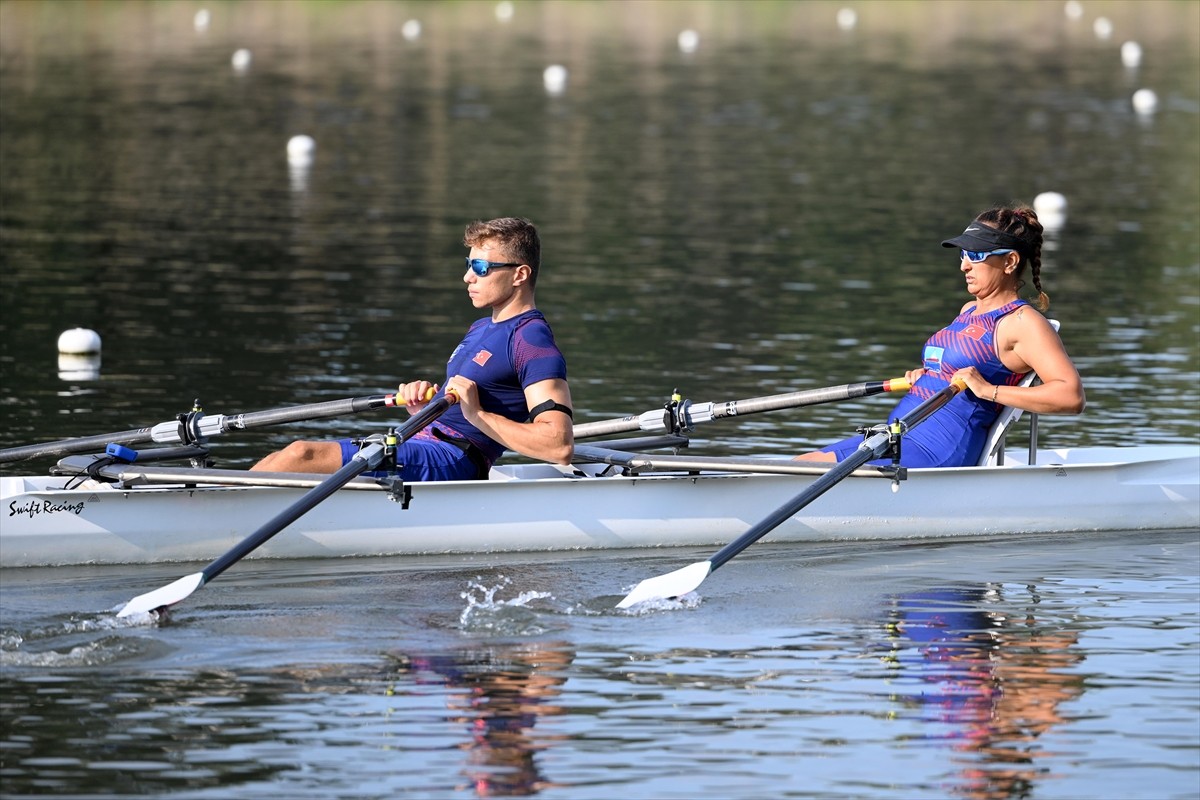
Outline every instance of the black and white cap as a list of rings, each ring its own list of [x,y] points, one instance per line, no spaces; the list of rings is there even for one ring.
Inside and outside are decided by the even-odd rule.
[[[1018,237],[974,220],[960,235],[942,242],[943,247],[977,251],[986,251],[998,249],[1012,249],[1024,253],[1028,249],[1026,244]]]

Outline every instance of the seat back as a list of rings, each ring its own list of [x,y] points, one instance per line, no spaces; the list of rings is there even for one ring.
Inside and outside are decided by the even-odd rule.
[[[1025,413],[1020,409],[1005,405],[1002,409],[990,430],[978,464],[980,466],[1002,465],[1004,461],[1004,452],[1007,434],[1012,425]],[[1017,385],[1024,387],[1032,385],[1039,380],[1035,372],[1030,370]],[[1056,332],[1060,329],[1060,321],[1052,319],[1047,320]],[[1031,427],[1036,425],[1036,414],[1031,413]],[[1031,441],[1031,450],[1037,446]]]

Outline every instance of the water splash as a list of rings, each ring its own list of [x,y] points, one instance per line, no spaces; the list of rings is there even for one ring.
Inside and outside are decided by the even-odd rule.
[[[534,601],[555,599],[549,592],[530,590],[520,592],[516,597],[508,600],[498,599],[497,594],[513,583],[507,576],[500,576],[498,584],[490,586],[484,585],[482,576],[477,576],[460,595],[468,603],[459,616],[460,627],[465,631],[510,635],[530,635],[544,633],[548,628],[542,623],[536,610],[529,607]]]
[[[147,614],[121,619],[110,616],[82,617],[72,616],[57,623],[22,632],[12,629],[0,630],[0,667],[58,667],[91,666],[109,663],[126,655],[137,646],[122,637],[109,635],[81,643],[78,639],[89,634],[112,632],[130,628],[156,624],[154,615]]]
[[[636,603],[626,609],[622,609],[618,612],[636,617],[664,611],[690,610],[698,607],[701,602],[701,597],[693,591],[676,598],[655,598]]]
[[[145,625],[145,621],[134,619],[119,619],[107,616],[71,616],[53,625],[33,628],[28,631],[0,630],[0,667],[8,668],[19,667],[93,667],[118,660],[139,649],[141,645],[126,638],[107,633]],[[101,637],[83,640],[79,639],[101,632]]]

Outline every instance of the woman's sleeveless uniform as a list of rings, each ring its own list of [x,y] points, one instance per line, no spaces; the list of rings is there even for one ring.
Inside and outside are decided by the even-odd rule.
[[[891,413],[889,421],[899,419],[930,397],[949,385],[951,377],[960,369],[973,365],[987,382],[997,385],[1017,385],[1023,376],[1006,368],[996,352],[995,329],[1000,319],[1029,303],[1018,299],[990,312],[975,315],[973,306],[956,317],[949,325],[932,335],[925,343],[922,360],[925,371]],[[960,393],[904,436],[901,442],[901,465],[907,467],[933,467],[972,466],[978,463],[989,431],[1003,406],[986,398],[978,398],[968,390]],[[826,446],[822,451],[835,453],[840,461],[856,450],[863,440],[860,435]],[[870,463],[889,464],[891,459],[881,459]]]

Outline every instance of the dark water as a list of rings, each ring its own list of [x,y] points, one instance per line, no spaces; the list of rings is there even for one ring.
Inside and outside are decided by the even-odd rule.
[[[0,125],[0,272],[3,276],[0,445],[127,429],[173,418],[199,396],[209,413],[229,413],[387,391],[401,379],[439,376],[447,353],[474,316],[460,283],[461,229],[469,219],[516,213],[542,228],[546,263],[538,297],[567,353],[580,419],[616,417],[656,407],[677,387],[700,402],[895,376],[913,364],[926,335],[954,315],[966,296],[953,254],[937,245],[984,207],[1056,190],[1069,198],[1069,218],[1045,258],[1045,287],[1088,386],[1089,411],[1081,420],[1045,420],[1056,444],[1197,440],[1200,424],[1200,189],[1200,61],[1194,4],[1115,4],[1106,11],[1117,30],[1107,42],[1091,33],[1096,10],[1073,22],[1051,4],[869,4],[851,33],[836,29],[834,4],[534,3],[499,23],[490,4],[240,4],[214,11],[208,31],[196,33],[189,4],[4,3]],[[885,414],[878,401],[758,420],[721,447],[792,450],[826,441]],[[80,324],[104,338],[100,381],[61,381],[55,368],[57,334]],[[230,441],[218,455],[242,464],[297,432]],[[285,144],[296,133],[313,136],[318,146],[310,167],[289,170]],[[1144,85],[1157,91],[1160,110],[1147,118],[1134,113],[1129,97]],[[567,89],[556,97],[543,88],[543,69],[556,62],[569,68]],[[1124,68],[1118,50],[1125,38],[1142,38],[1142,66]],[[687,27],[702,35],[696,53],[681,53],[675,37]],[[230,66],[238,47],[253,52],[248,70]],[[410,17],[424,23],[417,41],[401,34]]]
[[[1045,249],[1044,284],[1088,390],[1084,417],[1041,420],[1042,442],[1061,445],[1200,441],[1200,12],[1196,3],[1085,3],[1077,20],[1059,3],[861,3],[855,29],[837,28],[838,3],[518,3],[506,22],[492,3],[246,3],[213,5],[208,29],[196,30],[194,3],[5,3],[0,15],[0,446],[123,430],[170,419],[200,398],[209,413],[230,413],[386,392],[402,379],[439,377],[447,353],[474,317],[461,283],[461,230],[469,219],[514,214],[531,217],[544,233],[539,300],[568,356],[578,422],[656,408],[677,387],[697,402],[898,376],[966,298],[954,257],[937,244],[986,206],[1061,191],[1069,216]],[[0,793],[339,797],[545,794],[552,797],[1194,797],[1200,789],[1200,657],[1197,534],[1187,532],[932,547],[755,548],[728,564],[695,605],[631,617],[610,608],[631,584],[709,553],[239,564],[161,627],[115,625],[108,609],[187,571],[169,567],[5,571],[0,577]],[[712,424],[698,443],[715,452],[796,452],[882,419],[889,404],[876,399]],[[381,415],[226,436],[213,450],[221,466],[244,465],[294,436],[372,433],[394,420]],[[98,379],[59,374],[56,338],[79,324],[104,337]],[[317,140],[311,164],[289,166],[285,145],[297,133]],[[569,70],[564,92],[547,91],[542,70],[555,63]],[[1138,115],[1130,99],[1143,86],[1157,92],[1157,111]],[[1130,39],[1144,49],[1139,67],[1124,67],[1119,50]],[[700,34],[696,52],[682,52],[676,38],[687,28]],[[239,47],[253,54],[247,69],[230,63]],[[1094,33],[1100,15],[1114,26],[1107,40]],[[6,475],[46,466],[4,465]]]

